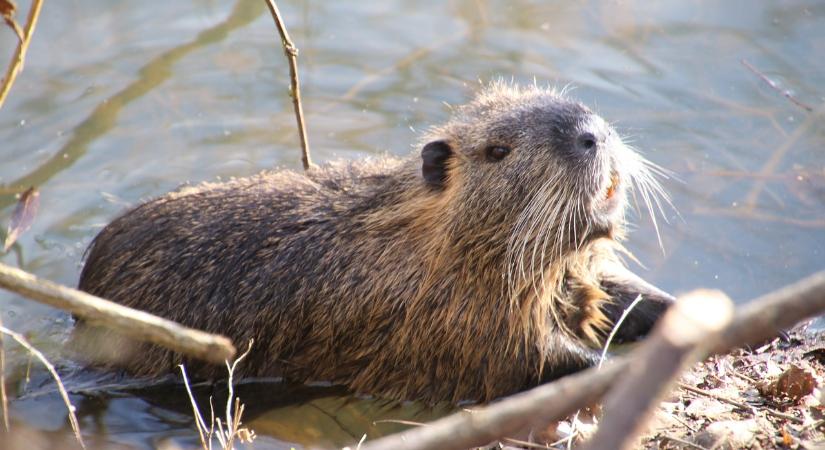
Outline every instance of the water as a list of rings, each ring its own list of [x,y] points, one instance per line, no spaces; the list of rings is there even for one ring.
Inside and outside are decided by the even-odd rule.
[[[635,268],[658,286],[677,293],[699,287],[720,288],[740,303],[825,267],[825,118],[825,3],[814,1],[597,1],[568,3],[455,1],[425,3],[398,0],[385,2],[279,2],[292,37],[301,51],[299,59],[312,154],[316,162],[381,153],[409,153],[420,131],[448,117],[447,104],[463,103],[482,80],[502,78],[575,87],[571,95],[596,108],[653,161],[673,171],[681,181],[663,181],[682,217],[667,210],[668,224],[661,224],[663,252],[648,218],[638,217],[628,246],[648,269]],[[272,21],[261,0],[109,3],[101,0],[46,2],[25,67],[0,114],[0,223],[5,227],[18,194],[33,184],[41,191],[41,205],[33,226],[1,261],[62,283],[75,285],[84,248],[98,230],[127,206],[175,188],[179,183],[247,175],[272,167],[300,168],[300,157],[288,90],[288,71]],[[412,404],[398,409],[367,399],[348,398],[322,390],[306,401],[292,390],[268,387],[284,394],[271,409],[252,419],[261,448],[316,443],[342,444],[396,429],[401,425],[371,422],[379,418],[425,420],[432,413]],[[128,394],[82,401],[82,429],[97,442],[151,446],[170,436],[185,444],[197,444],[186,400],[177,393],[159,402]],[[0,291],[3,324],[28,335],[34,344],[55,356],[71,323],[65,314]],[[64,409],[53,395],[12,403],[14,420],[40,430],[67,429]],[[744,59],[819,113],[811,114],[786,99],[740,63]],[[26,354],[12,347],[7,368],[17,390],[26,367]],[[5,28],[0,31],[0,57],[5,65],[17,41]],[[21,22],[29,4],[22,2]]]

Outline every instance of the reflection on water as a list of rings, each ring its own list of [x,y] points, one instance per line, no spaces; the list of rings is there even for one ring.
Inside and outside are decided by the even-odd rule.
[[[274,380],[250,380],[234,384],[234,393],[244,405],[243,424],[260,436],[256,447],[266,442],[265,447],[286,448],[297,445],[310,446],[340,447],[359,442],[365,435],[371,439],[403,430],[412,424],[431,421],[453,410],[452,406],[441,404],[433,407],[412,403],[403,403],[349,395],[341,387],[300,385]],[[140,387],[126,387],[123,382],[103,375],[80,374],[81,381],[74,375],[63,376],[68,389],[73,390],[72,401],[78,408],[78,417],[85,434],[99,441],[140,446],[170,438],[184,445],[198,446],[191,404],[184,387],[177,381],[169,381],[148,386],[138,383]],[[37,374],[26,390],[28,391],[14,403],[18,421],[43,430],[59,430],[65,428],[65,407],[45,374]],[[225,383],[202,383],[191,388],[203,418],[208,422],[213,410],[216,417],[225,418],[227,394]]]
[[[315,161],[409,152],[421,130],[446,118],[449,104],[463,103],[481,80],[499,77],[574,86],[572,93],[615,124],[649,159],[672,170],[681,181],[665,181],[682,218],[668,211],[663,253],[642,210],[627,246],[648,268],[639,270],[658,285],[678,293],[698,286],[720,288],[741,302],[825,266],[825,161],[822,157],[825,113],[825,4],[812,0],[709,2],[507,2],[459,0],[448,2],[281,2],[280,4],[298,48],[310,140]],[[246,175],[274,166],[301,167],[288,90],[287,69],[273,24],[261,0],[113,3],[98,0],[46,3],[24,70],[0,114],[0,227],[5,229],[16,195],[34,184],[41,192],[41,207],[32,229],[1,260],[62,283],[75,284],[83,250],[100,227],[129,205],[169,190],[182,182]],[[329,393],[308,399],[291,387],[267,387],[282,394],[280,404],[249,419],[264,446],[289,448],[290,443],[346,443],[402,425],[372,422],[377,418],[426,420],[428,411],[417,404],[391,408],[379,402]],[[195,445],[188,406],[177,391],[167,402],[127,393],[74,400],[81,402],[83,430],[101,441],[151,446],[166,436]],[[1,320],[55,356],[70,323],[66,315],[0,291]],[[43,395],[12,404],[15,419],[44,430],[67,428],[58,398]],[[791,103],[741,64],[743,59],[816,110],[811,114]],[[23,391],[26,356],[13,348],[8,368],[16,391]],[[6,62],[16,44],[12,33],[0,29],[0,60]]]

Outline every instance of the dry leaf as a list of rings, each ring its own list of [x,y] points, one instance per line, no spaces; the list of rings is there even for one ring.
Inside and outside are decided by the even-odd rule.
[[[775,381],[762,384],[758,387],[760,394],[767,398],[784,399],[788,399],[797,404],[801,398],[812,393],[815,387],[815,380],[813,375],[808,370],[792,364],[787,370],[778,377]]]
[[[784,446],[789,447],[794,443],[792,436],[788,433],[786,429],[784,427],[780,429],[782,437],[783,443]]]
[[[10,0],[0,0],[0,15],[9,27],[13,29],[18,36],[21,41],[23,40],[23,35],[22,31],[19,26],[13,18],[16,12],[16,6],[14,2]]]
[[[39,205],[39,193],[33,186],[23,193],[20,197],[13,213],[4,244],[4,252],[7,252],[18,238],[31,227]]]
[[[10,0],[0,0],[0,15],[6,20],[11,20],[14,15],[16,11],[16,5]]]

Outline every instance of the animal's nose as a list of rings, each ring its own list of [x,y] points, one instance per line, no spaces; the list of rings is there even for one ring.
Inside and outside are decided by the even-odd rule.
[[[574,131],[573,146],[577,154],[591,156],[601,149],[605,148],[605,144],[608,140],[611,128],[598,115],[588,112],[579,117],[577,125],[573,130]]]
[[[605,133],[595,130],[587,130],[579,133],[575,140],[575,146],[578,152],[586,154],[596,151],[599,145],[603,144],[605,140]]]
[[[590,151],[594,149],[598,144],[598,139],[594,133],[587,131],[586,132],[580,133],[576,139],[576,145],[579,150],[584,151]]]

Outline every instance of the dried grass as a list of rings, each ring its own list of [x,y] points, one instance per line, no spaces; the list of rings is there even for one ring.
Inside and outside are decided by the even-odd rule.
[[[231,364],[226,360],[228,375],[227,385],[228,393],[224,420],[215,416],[215,411],[210,395],[210,419],[208,426],[193,395],[185,369],[183,365],[179,365],[182,376],[192,407],[196,425],[203,450],[212,450],[213,442],[216,438],[222,450],[233,450],[236,439],[241,442],[251,443],[256,437],[254,431],[242,426],[242,418],[244,409],[244,405],[240,403],[240,399],[234,397],[234,372],[238,364],[250,353],[254,341],[250,340],[247,350]]]

